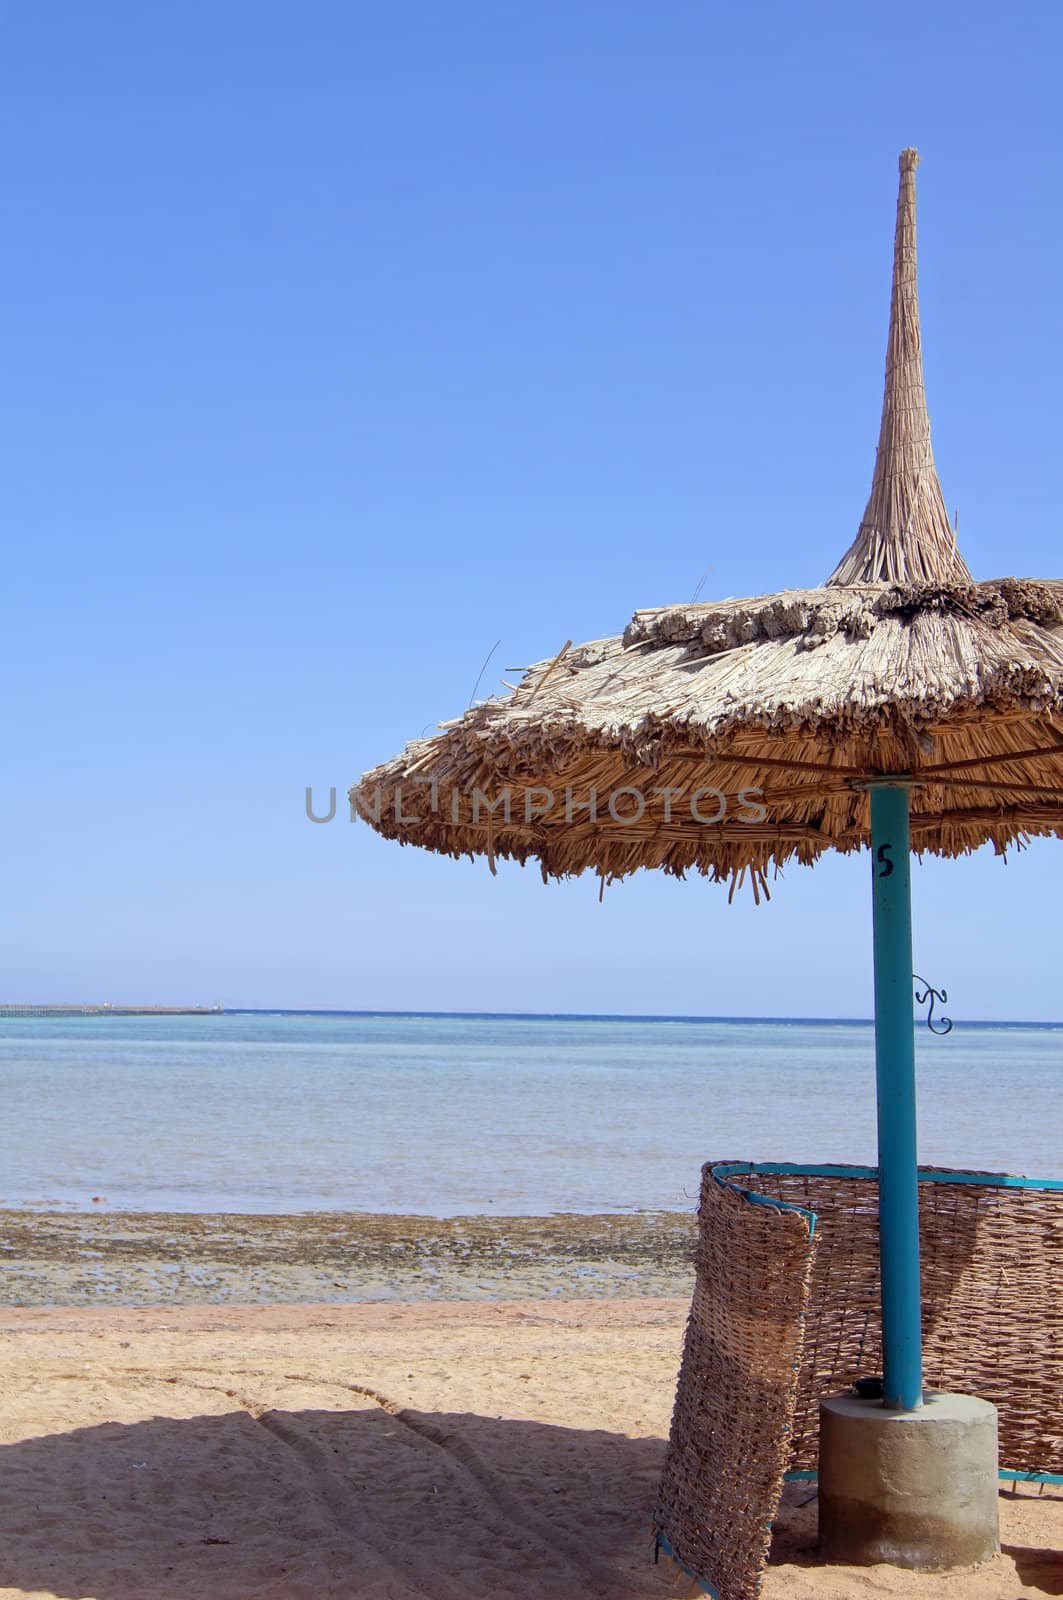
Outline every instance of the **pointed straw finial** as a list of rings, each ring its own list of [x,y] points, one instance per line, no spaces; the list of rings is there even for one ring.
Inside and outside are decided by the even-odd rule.
[[[910,147],[900,153],[900,177],[884,395],[880,433],[871,494],[856,538],[827,582],[834,585],[885,582],[970,582],[972,577],[956,546],[933,459],[923,377],[917,284],[915,172],[920,156]]]

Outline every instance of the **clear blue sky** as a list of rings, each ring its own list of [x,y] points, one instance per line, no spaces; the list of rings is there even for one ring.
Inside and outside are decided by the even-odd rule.
[[[871,1010],[867,858],[789,871],[766,910],[735,904],[713,885],[642,876],[598,899],[595,880],[545,888],[534,871],[458,864],[380,841],[366,827],[305,821],[304,786],[324,796],[468,702],[483,656],[502,638],[487,679],[575,640],[619,631],[635,607],[689,598],[706,567],[705,598],[822,581],[852,537],[869,488],[881,392],[898,150],[919,146],[922,289],[928,389],[942,483],[975,574],[1063,575],[1060,356],[1063,135],[1057,106],[1063,11],[1055,4],[931,4],[899,19],[855,4],[527,3],[188,0],[0,0],[0,146],[5,669],[1,998],[223,1001],[231,1005],[865,1015]],[[1063,843],[1047,841],[1004,866],[987,854],[916,875],[916,965],[952,992],[956,1016],[1063,1017],[1058,950]]]

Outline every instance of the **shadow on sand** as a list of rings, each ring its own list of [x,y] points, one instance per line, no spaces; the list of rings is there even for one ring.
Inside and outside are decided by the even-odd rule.
[[[375,1405],[362,1411],[235,1411],[182,1419],[159,1417],[131,1424],[107,1423],[0,1447],[0,1588],[106,1600],[250,1600],[265,1596],[312,1600],[572,1600],[573,1595],[638,1600],[671,1593],[671,1573],[652,1564],[651,1518],[664,1441],[477,1416],[385,1410]]]
[[[1004,1544],[1001,1550],[1014,1561],[1019,1576],[1024,1586],[1037,1589],[1050,1596],[1063,1596],[1063,1552],[1015,1546]]]
[[[665,1441],[469,1414],[430,1413],[372,1405],[360,1410],[235,1410],[186,1418],[158,1417],[130,1424],[111,1422],[0,1446],[0,1589],[51,1594],[70,1600],[530,1600],[662,1600],[677,1593],[669,1566],[652,1564],[651,1517]],[[783,1494],[772,1561],[815,1567],[815,1491],[794,1483]],[[1050,1596],[1063,1595],[1063,1554],[1004,1544],[1024,1585]]]

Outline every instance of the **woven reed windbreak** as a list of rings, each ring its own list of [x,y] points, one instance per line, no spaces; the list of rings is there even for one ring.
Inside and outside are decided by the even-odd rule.
[[[1027,1185],[1012,1187],[997,1174],[958,1174],[924,1169],[919,1188],[925,1385],[929,1388],[976,1394],[998,1406],[1001,1467],[1034,1473],[1063,1471],[1063,1296],[1059,1293],[1063,1260],[1063,1190]],[[800,1173],[748,1168],[727,1178],[777,1199],[808,1208],[816,1215],[816,1247],[795,1410],[792,1469],[816,1468],[819,1400],[848,1387],[856,1377],[881,1373],[881,1333],[878,1266],[877,1180],[873,1174],[839,1168]]]
[[[815,1471],[818,1457],[819,1400],[881,1371],[877,1183],[873,1170],[841,1167],[797,1168],[775,1164],[713,1163],[703,1168],[694,1295],[657,1515],[658,1533],[681,1567],[724,1600],[749,1600],[757,1594],[785,1470]],[[1001,1468],[1031,1474],[1063,1472],[1063,1296],[1059,1289],[1063,1247],[1063,1189],[993,1174],[964,1174],[922,1169],[919,1191],[926,1387],[977,1394],[998,1407]]]
[[[708,1167],[703,1170],[694,1296],[688,1321],[666,1467],[659,1490],[656,1525],[660,1541],[680,1567],[729,1600],[751,1600],[757,1591],[787,1464],[801,1348],[800,1331],[808,1294],[812,1256],[811,1219],[801,1210],[749,1201],[737,1188],[715,1182]]]

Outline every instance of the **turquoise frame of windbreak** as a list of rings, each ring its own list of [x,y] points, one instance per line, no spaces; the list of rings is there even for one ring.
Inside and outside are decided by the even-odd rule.
[[[817,1217],[811,1210],[791,1202],[781,1201],[727,1181],[731,1178],[748,1174],[842,1177],[879,1181],[878,1168],[832,1164],[811,1165],[781,1162],[725,1162],[711,1165],[711,1175],[717,1183],[751,1203],[771,1206],[781,1210],[797,1211],[809,1221],[810,1236],[814,1236]],[[1063,1179],[1039,1179],[992,1173],[918,1168],[918,1181],[979,1185],[987,1187],[1063,1191]],[[999,1479],[1010,1482],[1031,1482],[1063,1485],[1063,1473],[1024,1471],[1001,1469],[998,1474]],[[787,1471],[785,1481],[815,1480],[818,1475],[813,1470]]]
[[[687,1577],[703,1593],[709,1596],[711,1600],[721,1600],[720,1592],[704,1580],[696,1577],[687,1570],[678,1560],[668,1541],[663,1534],[657,1533],[655,1537],[654,1548],[654,1560],[656,1564],[661,1550],[673,1561],[678,1569],[676,1576],[676,1582],[680,1575]]]

